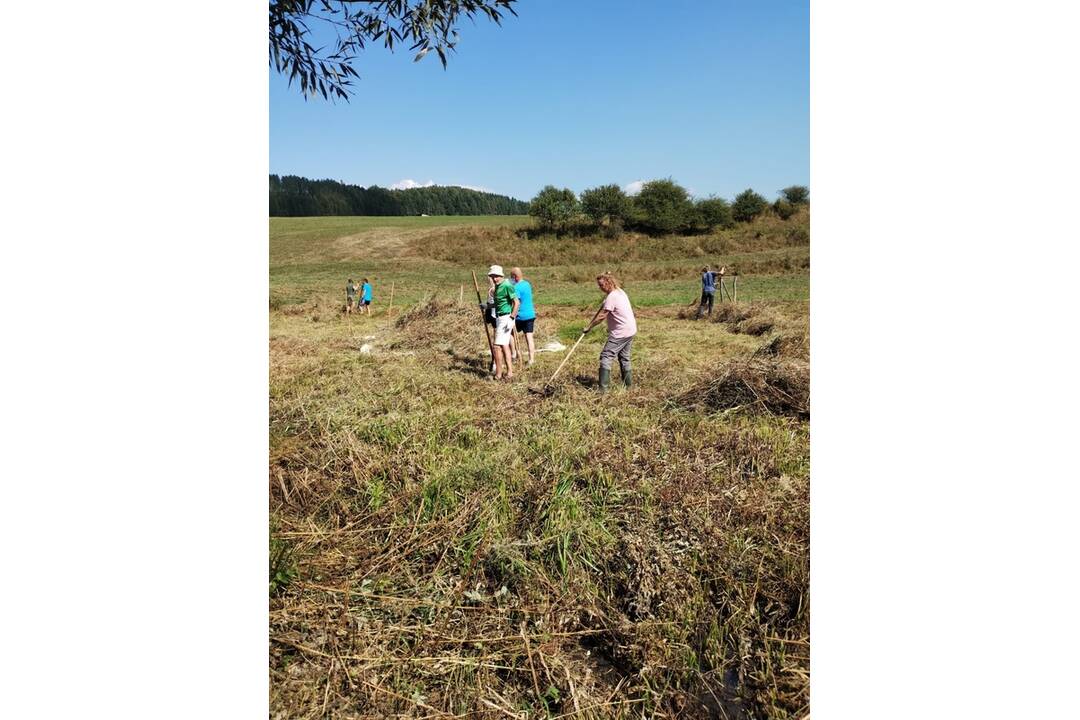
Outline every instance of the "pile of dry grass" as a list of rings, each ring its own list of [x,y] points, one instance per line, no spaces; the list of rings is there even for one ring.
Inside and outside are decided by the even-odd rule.
[[[694,304],[680,308],[677,313],[677,318],[685,320],[694,320],[698,319],[698,311],[699,305],[696,301]]]
[[[404,312],[394,323],[398,334],[390,348],[421,349],[435,349],[451,352],[474,349],[486,345],[478,310],[475,305],[444,301],[429,298],[421,301]]]
[[[684,406],[699,407],[715,410],[745,407],[759,411],[805,419],[809,419],[809,364],[801,361],[753,358],[731,362],[714,375],[706,378],[678,397],[678,402]]]
[[[714,308],[713,318],[714,322],[726,323],[730,332],[755,336],[761,336],[773,330],[779,324],[776,318],[765,305],[754,303],[739,304],[731,303],[721,303]]]
[[[760,346],[754,353],[754,357],[763,358],[775,358],[782,357],[795,358],[803,360],[809,360],[809,337],[805,332],[797,331],[790,333],[778,334],[769,341]]]

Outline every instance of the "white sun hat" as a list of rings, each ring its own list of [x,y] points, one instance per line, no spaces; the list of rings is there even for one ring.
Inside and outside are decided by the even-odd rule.
[[[496,276],[505,277],[502,267],[499,265],[492,265],[489,270],[488,275],[491,276]]]

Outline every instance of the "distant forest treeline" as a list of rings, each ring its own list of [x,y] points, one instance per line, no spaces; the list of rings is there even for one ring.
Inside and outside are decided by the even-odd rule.
[[[435,186],[397,190],[391,190],[377,186],[363,187],[345,184],[330,180],[312,180],[296,176],[279,176],[271,174],[269,192],[269,215],[275,217],[351,215],[368,216],[448,215],[522,215],[528,212],[529,204],[510,197],[453,186]]]

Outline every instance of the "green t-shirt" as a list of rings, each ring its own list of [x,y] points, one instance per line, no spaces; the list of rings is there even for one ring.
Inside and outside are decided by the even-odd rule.
[[[496,286],[494,297],[496,312],[499,315],[509,314],[513,308],[513,301],[519,298],[513,286],[513,284],[504,279],[500,284]]]

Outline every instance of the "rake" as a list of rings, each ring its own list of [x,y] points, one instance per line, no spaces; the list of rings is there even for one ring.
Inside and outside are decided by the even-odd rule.
[[[495,352],[490,329],[487,323],[486,316],[482,306],[481,308],[481,317],[489,347],[492,364],[495,360]],[[472,275],[478,303],[483,306],[483,301],[481,297],[480,291],[475,271],[472,271]]]
[[[588,329],[585,329],[571,348],[550,378],[548,380],[542,388],[530,388],[529,392],[534,394],[549,395],[554,392],[554,388],[553,384],[556,378],[577,348],[580,343],[588,333]],[[603,309],[602,303],[586,328],[590,328]]]

